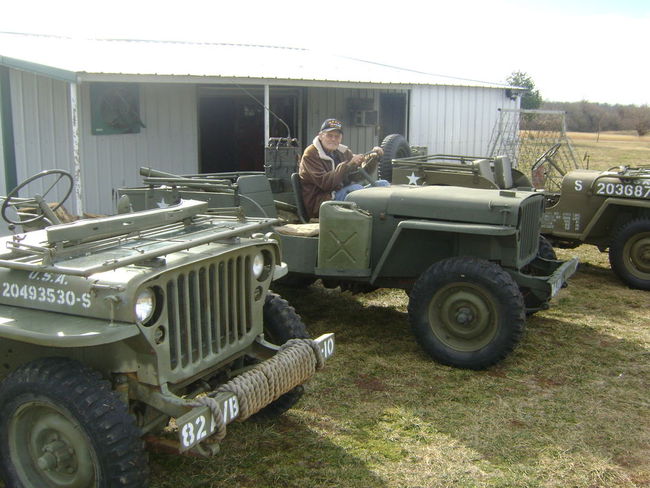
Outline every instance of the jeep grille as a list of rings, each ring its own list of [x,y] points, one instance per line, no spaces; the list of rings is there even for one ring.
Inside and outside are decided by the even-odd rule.
[[[166,314],[169,333],[169,354],[171,370],[188,367],[195,371],[197,363],[214,359],[218,355],[222,357],[230,352],[237,352],[245,335],[251,333],[253,320],[252,309],[251,257],[242,255],[211,261],[178,273],[165,284],[167,309]]]
[[[520,261],[526,264],[535,258],[537,254],[539,243],[539,237],[541,217],[543,210],[543,198],[535,196],[527,198],[522,202],[520,213],[520,221],[519,225],[520,237],[519,257]]]

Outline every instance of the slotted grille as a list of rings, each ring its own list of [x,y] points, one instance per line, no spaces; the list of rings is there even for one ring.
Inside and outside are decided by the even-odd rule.
[[[542,198],[531,197],[524,200],[521,207],[519,226],[520,234],[520,238],[519,259],[527,263],[536,256],[539,243],[539,237],[541,217],[543,211]]]
[[[165,284],[171,369],[186,368],[233,348],[241,338],[252,330],[252,308],[251,257],[241,255],[206,263],[178,273]]]

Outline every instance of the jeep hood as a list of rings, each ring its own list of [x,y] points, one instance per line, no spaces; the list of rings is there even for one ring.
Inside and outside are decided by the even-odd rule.
[[[524,200],[531,198],[543,199],[542,195],[532,192],[486,189],[476,189],[447,186],[420,186],[395,185],[387,187],[374,187],[353,192],[349,194],[346,200],[355,202],[363,209],[368,211],[375,216],[385,215],[400,218],[411,218],[500,225],[516,226],[520,207]]]

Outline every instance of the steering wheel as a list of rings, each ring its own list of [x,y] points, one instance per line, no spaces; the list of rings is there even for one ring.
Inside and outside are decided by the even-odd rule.
[[[56,169],[43,171],[23,181],[10,192],[5,198],[0,211],[2,217],[7,223],[15,225],[20,225],[32,223],[47,217],[52,217],[57,209],[61,207],[71,194],[73,187],[73,178],[67,171]],[[29,184],[35,181],[51,175],[56,175],[53,183],[44,191],[43,195],[36,194],[31,198],[21,198],[17,196],[20,190]],[[26,206],[24,205],[35,205],[40,212],[34,218],[22,220],[13,220],[7,216],[7,208],[12,207]],[[51,209],[44,199],[62,179],[68,186],[64,197]]]
[[[542,154],[531,167],[531,171],[534,171],[541,166],[544,162],[549,161],[549,163],[552,163],[552,159],[556,154],[561,146],[561,143],[557,143],[553,145]]]
[[[354,171],[349,174],[352,176],[359,176],[369,184],[372,186],[374,186],[377,180],[370,175],[366,168],[373,168],[378,161],[378,156],[376,153],[372,152],[365,155],[365,158],[361,165],[362,166],[357,167]]]
[[[372,186],[374,186],[377,180],[372,177],[364,168],[360,167],[352,174],[355,176],[359,176],[368,183]]]

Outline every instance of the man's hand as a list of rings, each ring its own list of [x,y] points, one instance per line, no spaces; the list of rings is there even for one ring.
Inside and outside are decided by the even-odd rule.
[[[350,170],[354,170],[360,166],[364,160],[364,155],[360,154],[355,154],[347,163],[349,167]]]
[[[382,148],[378,146],[375,146],[372,150],[371,152],[376,152],[379,157],[383,156],[384,152]]]

